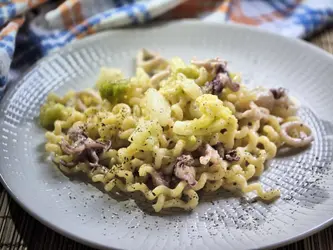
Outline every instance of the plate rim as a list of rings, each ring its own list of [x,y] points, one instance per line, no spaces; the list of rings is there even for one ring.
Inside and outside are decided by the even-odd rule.
[[[103,38],[103,37],[111,35],[116,35],[120,33],[126,33],[132,31],[136,31],[145,30],[151,28],[159,28],[167,26],[183,26],[184,28],[189,25],[206,26],[213,26],[222,29],[229,29],[244,30],[261,35],[274,37],[304,48],[312,51],[320,56],[325,57],[333,63],[333,55],[322,49],[299,38],[288,37],[250,26],[232,23],[230,24],[189,19],[155,22],[150,24],[134,27],[117,28],[112,30],[108,30],[102,31],[79,40],[75,40],[61,48],[58,48],[52,51],[47,55],[40,59],[31,66],[13,83],[8,86],[0,102],[0,111],[5,108],[7,104],[3,100],[8,99],[9,101],[12,95],[24,82],[24,78],[34,69],[44,62],[60,54],[67,53],[73,49],[77,49],[94,40]],[[0,181],[8,193],[21,208],[36,220],[60,234],[82,244],[95,248],[104,249],[118,249],[111,246],[106,246],[92,239],[84,237],[67,230],[65,227],[61,227],[55,223],[49,221],[46,216],[42,216],[36,213],[28,203],[21,200],[12,190],[10,184],[7,183],[1,172],[1,166],[0,169]],[[263,246],[258,249],[271,249],[283,246],[301,240],[318,232],[328,227],[333,224],[333,215],[331,218],[305,231],[281,241]],[[4,113],[0,112],[0,118]]]

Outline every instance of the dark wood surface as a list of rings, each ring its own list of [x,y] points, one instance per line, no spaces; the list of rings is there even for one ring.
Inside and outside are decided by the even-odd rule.
[[[55,250],[62,249],[85,250],[92,249],[62,236],[50,229],[46,227],[26,213],[18,204],[11,199],[4,188],[0,184],[0,249],[46,249]],[[278,249],[279,250],[333,250],[333,226],[332,226],[308,238]],[[308,41],[316,45],[333,54],[333,28],[331,28],[312,37]]]

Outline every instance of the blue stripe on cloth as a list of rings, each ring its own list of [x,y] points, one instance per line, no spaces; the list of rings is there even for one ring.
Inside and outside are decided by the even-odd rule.
[[[137,6],[138,8],[144,15],[145,20],[143,21],[147,22],[151,20],[151,16],[147,8],[146,4],[140,3],[138,3]]]
[[[15,35],[11,34],[10,34],[6,36],[1,39],[0,41],[3,40],[1,41],[6,41],[11,42],[15,41]]]
[[[16,16],[16,4],[10,3],[0,8],[0,25],[2,25],[6,23],[7,21]]]
[[[47,51],[46,50],[44,51],[42,43],[43,40],[46,39],[46,35],[38,35],[31,31],[29,35],[29,40],[33,43],[39,46],[40,46],[41,53],[44,55]]]
[[[14,53],[14,49],[12,47],[8,46],[9,45],[0,41],[0,49],[4,49],[7,53],[10,58],[12,58],[12,57]]]
[[[132,23],[138,23],[138,18],[134,11],[136,7],[143,13],[146,20],[144,21],[150,20],[150,15],[148,10],[146,4],[140,3],[134,3],[134,4],[122,6],[122,7],[111,9],[95,15],[91,17],[86,20],[85,24],[80,24],[76,26],[70,31],[53,32],[48,34],[34,34],[32,37],[36,44],[40,47],[41,51],[44,55],[49,51],[55,48],[63,46],[69,42],[75,39],[77,35],[86,33],[89,28],[100,23],[105,19],[109,18],[117,13],[124,12],[128,15]]]
[[[284,15],[288,15],[289,14],[288,10],[288,6],[285,3],[285,1],[278,1],[278,4],[276,0],[267,0],[266,3],[270,5],[273,9]],[[282,7],[281,8],[281,3],[284,6]]]
[[[89,18],[87,21],[87,24],[83,25],[84,24],[80,24],[74,27],[72,31],[64,31],[55,33],[55,32],[52,33],[48,35],[35,35],[36,37],[36,42],[41,45],[40,46],[43,54],[46,54],[48,51],[57,47],[61,47],[76,38],[76,35],[81,34],[87,31],[90,26],[100,23],[101,20],[111,15],[117,11],[113,10],[110,10],[106,12],[111,12],[111,14],[106,15],[106,13],[101,13]]]
[[[138,24],[138,19],[134,11],[134,5],[128,5],[130,6],[126,6],[125,12],[126,10],[128,17],[132,20],[132,24]]]
[[[329,9],[321,10],[316,10],[312,9],[307,6],[301,4],[301,8],[305,11],[302,13],[300,13],[293,16],[294,20],[295,19],[296,23],[302,25],[307,33],[309,33],[313,32],[316,28],[320,28],[321,27],[326,23],[329,18],[333,18],[333,11]]]
[[[0,88],[6,85],[7,81],[7,77],[5,76],[0,76]]]
[[[9,18],[12,18],[16,16],[16,4],[9,4],[7,5],[8,9],[7,9],[9,16]]]

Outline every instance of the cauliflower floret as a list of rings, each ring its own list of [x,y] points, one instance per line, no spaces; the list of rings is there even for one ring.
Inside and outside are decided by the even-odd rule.
[[[96,85],[102,98],[107,100],[112,103],[116,103],[120,100],[123,99],[127,92],[130,86],[130,81],[126,79],[124,79],[124,77],[120,70],[111,68],[102,68],[100,72],[100,74],[96,83]]]
[[[40,111],[40,115],[39,117],[41,126],[47,129],[53,129],[54,123],[57,120],[65,120],[68,115],[67,114],[66,108],[63,104],[52,102],[47,102],[41,107]]]

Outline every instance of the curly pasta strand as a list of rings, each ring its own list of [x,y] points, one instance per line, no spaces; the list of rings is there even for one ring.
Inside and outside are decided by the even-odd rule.
[[[246,180],[243,175],[238,174],[237,176],[236,174],[232,181],[236,183],[244,193],[246,193],[254,191],[258,194],[258,196],[264,200],[271,200],[275,198],[280,196],[280,191],[278,190],[272,190],[267,192],[263,190],[261,184],[257,183],[255,183],[248,185]],[[228,185],[224,186],[227,187],[227,186]]]
[[[266,161],[275,157],[280,146],[303,147],[309,145],[314,138],[309,127],[295,114],[297,104],[283,89],[265,89],[260,87],[252,90],[240,83],[239,75],[228,71],[226,63],[219,59],[195,60],[189,66],[178,57],[168,61],[157,54],[143,49],[138,53],[136,74],[127,80],[119,69],[103,68],[96,84],[98,91],[90,89],[77,92],[71,91],[61,98],[51,93],[41,109],[41,124],[49,129],[45,134],[45,150],[51,154],[53,162],[67,175],[83,172],[93,183],[102,183],[106,192],[119,192],[132,193],[138,191],[148,200],[154,202],[153,207],[156,212],[169,208],[177,207],[186,210],[192,210],[198,205],[199,199],[197,191],[213,192],[221,188],[232,190],[239,190],[244,193],[255,192],[262,199],[271,200],[281,195],[278,190],[265,191],[259,183],[248,183],[253,177],[262,175]]]
[[[191,189],[187,189],[189,190],[185,190],[184,193],[188,198],[188,202],[184,202],[184,201],[178,198],[171,199],[166,201],[164,201],[163,208],[169,208],[176,207],[181,208],[185,210],[192,210],[197,206],[199,201],[199,197],[197,193],[193,190]]]

